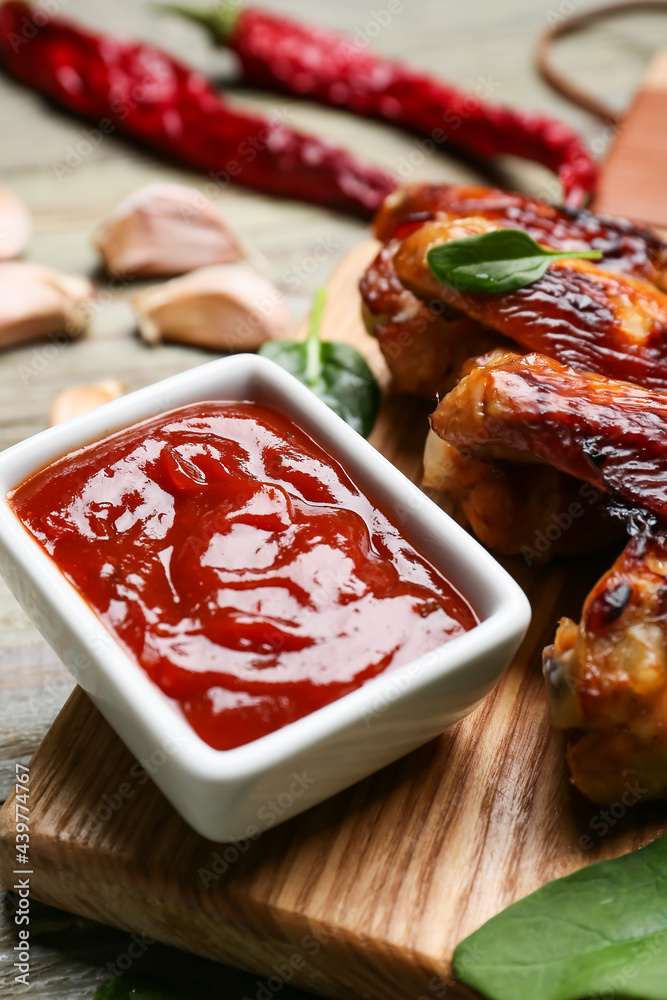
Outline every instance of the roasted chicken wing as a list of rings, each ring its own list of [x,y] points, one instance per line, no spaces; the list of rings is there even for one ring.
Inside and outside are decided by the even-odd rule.
[[[449,511],[461,524],[468,525],[485,545],[503,555],[523,555],[528,564],[545,565],[557,556],[569,557],[599,551],[624,538],[624,525],[609,514],[602,500],[603,494],[594,487],[547,465],[504,461],[482,462],[458,451],[431,431],[427,440],[424,458],[424,485],[447,494]]]
[[[469,355],[503,343],[503,338],[470,323],[465,329],[453,326],[451,307],[446,318],[439,300],[432,300],[435,312],[403,286],[394,270],[393,259],[401,239],[427,223],[436,220],[454,220],[473,216],[492,221],[497,225],[522,229],[544,244],[556,249],[582,249],[593,247],[605,254],[600,269],[625,274],[667,287],[667,246],[650,232],[638,229],[627,221],[598,216],[588,212],[558,208],[524,196],[483,187],[446,185],[416,185],[401,189],[388,198],[375,219],[376,235],[387,245],[369,267],[360,282],[364,318],[369,333],[377,337],[397,390],[431,397],[448,390],[458,361],[465,355],[464,347],[466,340]]]
[[[430,421],[434,432],[459,452],[481,461],[542,462],[589,484],[606,494],[649,512],[667,523],[667,394],[585,372],[580,372],[539,354],[520,355],[499,351],[477,360],[475,366],[440,403]]]
[[[590,800],[603,805],[624,801],[624,792],[635,791],[637,801],[666,796],[667,792],[667,539],[665,535],[633,537],[619,558],[586,598],[580,626],[568,619],[561,620],[553,645],[544,650],[544,672],[550,699],[552,722],[559,728],[571,730],[567,757],[574,783]]]
[[[667,391],[667,295],[667,248],[656,236],[627,222],[553,207],[521,196],[485,188],[421,185],[392,194],[376,218],[376,235],[387,244],[365,275],[361,287],[367,326],[378,338],[397,383],[406,391],[431,392],[450,388],[454,368],[468,355],[455,386],[437,406],[425,452],[425,484],[448,494],[456,512],[487,545],[503,553],[523,552],[531,561],[546,561],[555,554],[581,554],[620,539],[629,525],[634,534],[623,553],[587,598],[580,626],[565,618],[543,659],[554,725],[570,730],[568,760],[575,785],[600,805],[667,796]],[[544,245],[558,249],[599,248],[605,257],[598,264],[571,260],[552,263],[542,279],[509,295],[463,294],[436,282],[425,258],[430,246],[501,227],[520,228]],[[507,339],[526,351],[525,356],[509,349]],[[493,349],[479,358],[480,342]]]
[[[447,320],[430,309],[402,285],[393,267],[393,257],[400,244],[397,240],[381,249],[377,257],[361,278],[360,289],[363,304],[362,313],[367,329],[377,340],[393,377],[393,389],[398,392],[406,392],[431,398],[450,389],[463,362],[472,355],[484,353],[500,343],[510,346],[511,342],[474,320],[461,316]]]
[[[412,292],[447,318],[462,314],[496,330],[531,351],[537,351],[580,370],[600,373],[655,389],[667,389],[667,295],[651,285],[622,275],[614,275],[585,260],[559,260],[551,263],[543,277],[529,285],[507,294],[466,293],[452,289],[438,282],[429,269],[426,256],[431,248],[440,244],[497,229],[497,225],[482,218],[471,218],[452,222],[436,222],[424,225],[401,243],[394,257],[394,266],[399,279]]]
[[[586,210],[562,208],[520,194],[479,186],[435,185],[420,184],[400,188],[385,200],[374,221],[374,230],[378,239],[385,243],[392,239],[402,239],[426,223],[438,220],[453,220],[475,216],[496,222],[499,226],[520,229],[526,232],[539,242],[553,249],[577,250],[591,248],[602,251],[604,269],[647,281],[667,290],[667,245],[649,230],[639,228],[627,220],[592,213]]]
[[[459,498],[464,513],[482,540],[504,552],[521,550],[536,562],[548,554],[587,551],[594,532],[599,541],[610,540],[623,522],[617,518],[605,520],[601,495],[623,499],[631,522],[639,516],[645,526],[587,598],[580,626],[567,619],[562,620],[553,645],[545,649],[544,666],[555,726],[571,730],[568,759],[574,783],[589,799],[602,804],[617,802],[628,787],[637,787],[645,799],[667,795],[667,536],[663,527],[651,532],[646,521],[667,523],[667,394],[570,369],[546,357],[498,352],[477,360],[432,416],[433,433],[426,451],[427,477]],[[530,532],[551,542],[545,549],[530,539]]]

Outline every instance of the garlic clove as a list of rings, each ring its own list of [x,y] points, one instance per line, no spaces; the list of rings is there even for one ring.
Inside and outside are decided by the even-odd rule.
[[[88,280],[78,276],[62,274],[37,263],[21,261],[0,262],[0,348],[12,346],[52,334],[64,332],[71,336],[77,336],[86,328],[94,289]]]
[[[155,286],[133,296],[132,301],[142,339],[151,344],[163,340],[176,341],[218,350],[254,350],[270,339],[286,337],[292,332],[293,324],[281,292],[265,278],[246,265],[234,264],[202,268],[163,284]]]
[[[122,396],[125,391],[125,386],[119,380],[111,379],[92,384],[71,386],[59,393],[52,402],[49,421],[51,426],[66,421]]]
[[[213,203],[198,190],[180,184],[157,182],[143,187],[120,203],[103,221],[97,229],[94,239],[110,273],[130,277],[143,277],[179,275],[200,267],[237,261],[242,255],[238,239]]]
[[[21,255],[26,248],[30,234],[30,217],[27,209],[23,202],[9,190],[0,187],[0,261],[10,260]]]

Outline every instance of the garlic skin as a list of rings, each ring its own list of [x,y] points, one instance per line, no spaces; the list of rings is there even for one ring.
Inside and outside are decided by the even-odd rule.
[[[281,292],[265,278],[246,265],[236,264],[202,268],[163,284],[155,286],[137,294],[131,298],[142,339],[152,344],[165,340],[191,344],[216,350],[254,351],[268,340],[289,336],[294,327]]]
[[[94,294],[93,285],[86,279],[78,276],[62,274],[38,263],[20,261],[0,262],[0,348],[9,347],[53,334],[64,332],[71,336],[78,336],[87,327],[89,311],[88,307]]]
[[[50,410],[49,422],[51,426],[73,418],[120,397],[125,393],[125,386],[119,380],[111,379],[92,384],[71,386],[62,391],[54,398]]]
[[[238,239],[213,203],[196,189],[175,183],[155,182],[141,188],[120,203],[100,224],[94,235],[94,241],[110,274],[129,277],[149,277],[179,275],[203,266],[237,261],[242,255]]]
[[[31,224],[29,213],[23,202],[9,190],[0,187],[0,261],[10,260],[21,255],[26,248],[30,236]]]

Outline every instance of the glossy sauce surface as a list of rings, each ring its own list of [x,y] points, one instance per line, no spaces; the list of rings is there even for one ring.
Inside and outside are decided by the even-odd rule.
[[[62,458],[23,483],[10,496],[11,507],[114,634],[165,693],[177,701],[196,732],[214,748],[226,749],[245,744],[338,698],[384,670],[405,664],[476,625],[477,617],[465,600],[404,538],[388,516],[358,490],[341,467],[285,415],[259,403],[210,403],[188,406],[137,425]]]

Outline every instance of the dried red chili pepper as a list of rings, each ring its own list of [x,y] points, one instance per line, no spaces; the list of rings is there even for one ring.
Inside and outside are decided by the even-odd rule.
[[[152,45],[93,34],[19,0],[10,0],[0,7],[0,61],[11,75],[24,84],[82,116],[133,137],[185,165],[208,173],[220,183],[232,182],[273,194],[291,197],[369,217],[396,186],[396,181],[379,169],[355,159],[348,152],[276,122],[231,109],[202,76]]]
[[[326,105],[344,107],[361,116],[378,118],[430,138],[438,145],[446,140],[475,155],[486,158],[498,154],[512,154],[541,163],[554,171],[562,182],[565,204],[576,208],[595,190],[597,167],[578,134],[569,127],[536,113],[492,105],[397,62],[378,57],[357,45],[353,38],[277,16],[257,8],[240,8],[233,2],[202,11],[170,4],[159,5],[205,25],[216,43],[232,48],[239,56],[246,81],[273,91],[296,94]]]

